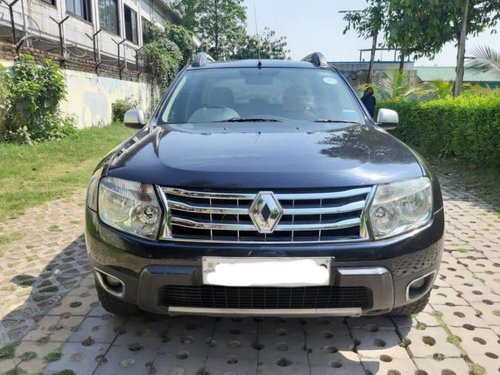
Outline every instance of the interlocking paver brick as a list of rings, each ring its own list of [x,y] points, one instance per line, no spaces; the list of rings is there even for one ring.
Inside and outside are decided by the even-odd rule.
[[[387,374],[394,375],[398,374],[403,375],[414,375],[417,370],[417,368],[413,362],[411,361],[409,357],[406,359],[392,359],[388,356],[382,355],[377,362],[371,361],[363,361],[364,368],[372,374]]]
[[[410,341],[408,348],[413,358],[426,357],[433,357],[436,353],[440,353],[447,357],[460,357],[460,350],[454,345],[447,341],[448,337],[446,331],[440,327],[429,327],[423,330],[413,330],[406,336]]]
[[[469,306],[445,306],[439,305],[435,308],[443,314],[443,319],[448,326],[462,327],[465,325],[469,325],[475,327],[483,327],[487,326],[487,322],[486,322],[478,316],[477,310]]]
[[[451,375],[462,375],[469,374],[469,369],[467,363],[463,359],[459,358],[446,358],[441,361],[436,360],[432,358],[415,358],[414,361],[418,368],[426,372],[417,374],[420,375],[425,375],[423,374],[432,375],[436,374]]]
[[[1,225],[0,232],[19,232],[25,234],[20,239],[7,244],[4,257],[0,259],[0,345],[23,338],[12,359],[0,360],[0,373],[16,366],[30,374],[48,374],[67,369],[79,374],[125,374],[130,373],[186,375],[191,374],[382,374],[468,374],[470,366],[482,366],[487,374],[497,373],[499,366],[500,306],[500,222],[497,209],[479,200],[453,179],[442,177],[446,217],[445,250],[442,267],[431,296],[431,302],[422,313],[410,318],[367,317],[352,319],[326,318],[315,319],[247,318],[242,319],[190,317],[169,317],[143,314],[125,319],[112,316],[97,303],[94,280],[87,260],[83,234],[83,191],[77,192],[71,199],[59,200],[29,210],[21,217]],[[47,362],[43,357],[59,351],[62,357],[52,356],[53,362]],[[448,335],[447,330],[462,340]]]
[[[454,289],[450,287],[449,288],[441,287],[436,287],[431,295],[431,299],[430,301],[432,305],[439,305],[458,306],[462,306],[460,305],[466,306],[470,304],[464,299],[460,297],[458,292]]]
[[[109,344],[101,344],[95,343],[91,345],[85,346],[80,343],[68,343],[64,344],[60,350],[61,358],[52,362],[49,362],[43,373],[45,375],[51,375],[57,372],[68,369],[72,370],[77,374],[92,374],[99,364],[98,360],[100,356],[104,356],[106,352],[109,348]]]
[[[93,374],[98,375],[129,375],[155,373],[150,371],[154,368],[160,370],[154,360],[156,356],[156,351],[151,348],[143,348],[137,351],[130,351],[127,346],[115,345],[110,348],[109,350],[100,361],[96,364],[97,368]],[[163,374],[163,371],[158,372]]]
[[[58,351],[60,344],[58,343],[53,343],[49,342],[45,344],[41,345],[34,342],[24,341],[16,348],[16,352],[17,356],[15,360],[17,367],[23,371],[29,374],[40,374],[40,369],[44,367],[46,363],[46,357],[50,354]],[[36,353],[36,357],[32,359],[28,360],[22,360],[23,353]]]
[[[68,339],[68,342],[72,342],[81,343],[90,337],[91,337],[94,342],[101,343],[111,343],[117,337],[117,332],[124,324],[126,318],[116,317],[109,317],[87,317],[83,322]]]
[[[35,341],[41,340],[48,337],[51,342],[66,342],[68,339],[78,327],[85,317],[81,316],[67,316],[63,317],[59,316],[53,316],[47,315],[40,321],[38,323],[37,327],[28,333],[22,340]]]
[[[312,375],[342,374],[349,375],[366,375],[365,369],[360,361],[359,356],[355,353],[351,351],[342,351],[332,354],[322,362],[310,361],[310,370]],[[308,357],[311,358],[311,353]]]

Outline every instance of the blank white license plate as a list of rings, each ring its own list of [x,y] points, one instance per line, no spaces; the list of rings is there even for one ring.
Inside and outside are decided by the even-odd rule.
[[[331,258],[235,258],[213,257],[202,257],[203,283],[209,285],[230,286],[273,286],[277,287],[282,286],[292,287],[305,286],[321,286],[330,284],[330,276]]]

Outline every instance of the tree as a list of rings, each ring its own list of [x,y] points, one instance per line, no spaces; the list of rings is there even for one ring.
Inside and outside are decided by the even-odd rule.
[[[393,100],[406,98],[415,92],[410,85],[410,78],[407,72],[397,70],[396,68],[391,70],[381,72],[377,77],[375,81],[376,88],[380,96],[385,100]]]
[[[464,72],[465,52],[466,39],[470,35],[476,35],[488,28],[493,28],[497,23],[500,18],[500,0],[457,0],[446,2],[449,17],[447,22],[451,27],[449,40],[457,41],[457,57],[456,78],[453,92],[455,97],[461,94],[462,88]]]
[[[182,59],[179,65],[184,66],[192,61],[193,56],[196,50],[196,46],[194,42],[192,32],[182,26],[168,23],[165,26],[164,34],[167,39],[175,43],[179,49],[182,55]]]
[[[194,31],[198,28],[199,24],[197,20],[197,13],[200,0],[180,0],[180,5],[183,9],[184,15],[182,19],[182,25],[189,30]]]
[[[379,33],[384,29],[386,8],[386,0],[367,0],[369,6],[363,10],[357,11],[346,11],[345,13],[344,20],[347,21],[347,25],[343,32],[345,34],[351,29],[357,32],[359,36],[365,38],[365,39],[372,38],[372,44],[370,60],[367,83],[371,83],[373,79],[373,68]]]
[[[457,59],[456,78],[453,92],[455,96],[459,95],[462,89],[464,71],[465,49],[466,38],[470,35],[476,35],[487,28],[494,27],[500,18],[500,0],[368,0],[369,6],[362,11],[350,12],[343,18],[349,22],[344,33],[351,28],[357,31],[359,35],[366,38],[373,36],[371,66],[376,44],[376,40],[380,32],[384,31],[389,47],[401,49],[401,58],[403,62],[405,56],[413,55],[418,58],[423,56],[432,57],[437,53],[446,42],[454,41],[457,45]]]
[[[442,22],[447,16],[447,8],[442,5],[443,1],[437,0],[416,1],[414,0],[387,0],[387,10],[385,28],[385,37],[389,48],[400,49],[400,65],[399,70],[403,71],[405,58],[412,56],[414,58],[427,57],[432,58],[438,53],[449,38],[451,28]]]
[[[472,55],[466,58],[468,61],[466,65],[466,68],[482,72],[490,73],[500,78],[500,53],[494,49],[487,46],[480,46],[482,47],[477,47],[472,50]]]
[[[238,47],[236,53],[231,57],[234,59],[254,59],[259,57],[262,59],[284,59],[288,57],[289,50],[287,48],[286,37],[275,37],[275,31],[265,28],[263,33],[260,35],[246,35],[243,42]]]
[[[245,29],[246,13],[242,0],[182,0],[185,14],[183,25],[196,33],[201,39],[207,47],[209,53],[216,59],[227,58],[235,54],[238,46],[245,38],[246,33]]]

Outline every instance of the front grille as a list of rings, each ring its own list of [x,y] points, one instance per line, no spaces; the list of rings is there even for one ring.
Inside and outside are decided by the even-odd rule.
[[[347,287],[329,286],[284,288],[286,287],[231,287],[203,285],[200,286],[167,286],[161,289],[160,302],[163,306],[169,306],[211,308],[254,308],[258,309],[321,308],[352,308],[357,307],[366,309],[371,307],[371,294],[366,287]]]
[[[162,239],[186,241],[233,242],[276,242],[280,243],[297,242],[349,241],[369,238],[362,225],[362,216],[371,187],[354,188],[327,192],[302,192],[290,193],[275,192],[274,196],[282,207],[283,215],[272,233],[259,233],[250,215],[250,209],[259,192],[229,192],[195,191],[167,187],[161,189],[170,211],[166,233],[162,234]]]

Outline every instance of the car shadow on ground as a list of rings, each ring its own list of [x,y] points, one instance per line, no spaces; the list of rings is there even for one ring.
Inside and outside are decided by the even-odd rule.
[[[82,279],[89,274],[90,269],[85,248],[84,236],[80,235],[50,261],[38,275],[30,273],[30,269],[15,270],[17,274],[10,279],[11,285],[2,286],[18,296],[23,296],[25,290],[31,289],[26,295],[24,303],[12,309],[12,305],[2,305],[0,327],[0,346],[14,342],[20,339],[34,327],[38,321],[46,315],[51,309],[55,307],[64,296],[77,287]],[[43,254],[37,254],[39,258],[43,258]]]

